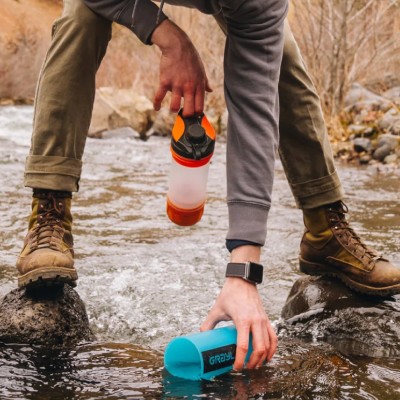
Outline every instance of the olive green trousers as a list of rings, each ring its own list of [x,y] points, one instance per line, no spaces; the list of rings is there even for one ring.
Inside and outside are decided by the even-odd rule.
[[[95,74],[106,52],[108,43],[111,38],[111,22],[95,14],[80,0],[65,0],[63,14],[53,25],[52,41],[40,73],[35,100],[35,109],[31,150],[26,162],[25,173],[25,186],[36,188],[70,191],[78,191],[82,165],[82,158],[91,118],[95,92]],[[285,25],[285,39],[279,86],[280,106],[280,135],[279,150],[282,163],[298,207],[309,209],[340,200],[344,195],[335,167],[319,99],[313,84],[308,74],[297,45],[288,24]],[[224,22],[216,16],[217,21],[224,31]]]

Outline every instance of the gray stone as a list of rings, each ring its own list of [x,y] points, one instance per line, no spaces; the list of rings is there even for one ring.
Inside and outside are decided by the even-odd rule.
[[[319,277],[303,277],[295,281],[282,312],[283,321],[278,327],[279,335],[285,337],[295,337],[310,340],[320,340],[328,342],[344,354],[354,354],[375,357],[400,356],[400,296],[381,298],[363,295],[350,290],[338,280]]]
[[[400,145],[400,136],[398,136],[390,134],[384,134],[379,136],[377,144],[377,147],[380,147],[384,145],[389,145],[392,150],[396,148],[396,147]]]
[[[388,110],[378,122],[378,127],[382,130],[384,130],[392,133],[398,135],[400,135],[400,114],[396,109],[392,108]]]
[[[36,344],[66,347],[74,345],[82,341],[93,340],[94,336],[90,329],[85,307],[83,302],[75,290],[68,285],[55,288],[46,288],[39,291],[31,291],[27,292],[24,288],[16,289],[8,293],[2,300],[0,304],[0,342],[7,343]]]
[[[384,92],[382,96],[389,99],[390,100],[399,105],[400,105],[400,86],[396,86]]]
[[[397,154],[389,154],[391,155],[386,156],[383,161],[385,164],[389,164],[394,163],[398,160],[398,158]]]
[[[351,86],[345,100],[346,111],[351,111],[360,112],[361,110],[368,111],[376,111],[380,110],[385,111],[392,106],[392,102],[384,97],[380,96],[365,88],[361,84],[356,83]]]
[[[386,143],[377,148],[374,152],[373,154],[373,158],[376,160],[383,161],[385,157],[392,153],[393,148],[388,144]]]
[[[369,152],[372,148],[372,144],[370,139],[366,138],[355,138],[353,142],[353,147],[355,151],[359,153],[364,152]]]
[[[364,125],[352,124],[347,127],[349,134],[354,135],[357,137],[363,134],[368,128],[368,126]]]

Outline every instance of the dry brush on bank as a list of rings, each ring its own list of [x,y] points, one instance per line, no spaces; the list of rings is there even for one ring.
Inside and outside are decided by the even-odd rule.
[[[379,82],[384,90],[385,79],[390,78],[393,85],[399,84],[400,79],[398,68],[400,61],[400,0],[291,0],[292,8],[289,18],[293,30],[322,99],[327,120],[337,133],[341,128],[341,120],[337,117],[343,109],[343,101],[352,83],[359,82],[365,86],[374,85]],[[61,10],[61,2],[57,0],[2,0],[0,22],[7,22],[0,25],[0,98],[33,97],[37,77],[51,36],[51,21]],[[98,87],[108,86],[130,89],[151,99],[157,86],[159,63],[159,52],[155,47],[142,45],[128,29],[115,25],[107,54],[97,76]],[[166,6],[166,13],[189,34],[202,56],[214,92],[207,95],[206,106],[218,115],[222,115],[225,105],[223,97],[223,72],[222,63],[225,41],[224,36],[212,17],[200,14],[197,10]]]

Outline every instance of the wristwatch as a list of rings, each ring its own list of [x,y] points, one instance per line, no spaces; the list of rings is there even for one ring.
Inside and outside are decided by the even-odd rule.
[[[262,283],[263,275],[263,265],[252,262],[247,262],[245,263],[228,263],[226,271],[226,277],[239,277],[251,283],[258,284]]]

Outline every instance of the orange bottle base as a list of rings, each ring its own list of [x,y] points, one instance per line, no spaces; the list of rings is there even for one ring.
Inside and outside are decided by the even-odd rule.
[[[199,222],[203,214],[204,210],[204,202],[201,206],[194,209],[182,209],[177,207],[173,204],[167,198],[167,214],[170,220],[176,224],[182,226],[191,226]]]

